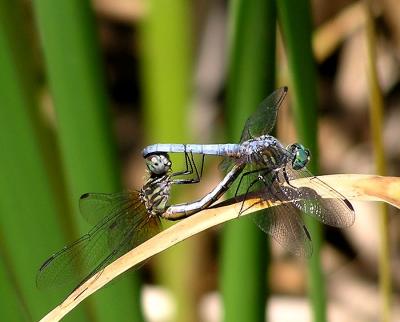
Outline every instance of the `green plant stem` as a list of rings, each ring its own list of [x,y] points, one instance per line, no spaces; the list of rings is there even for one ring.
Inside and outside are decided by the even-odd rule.
[[[373,17],[371,10],[371,4],[368,0],[364,1],[366,17],[366,31],[367,53],[367,70],[369,91],[370,119],[371,132],[375,158],[376,173],[379,175],[386,175],[386,164],[382,137],[383,131],[382,125],[383,123],[383,106],[384,106],[381,89],[379,83],[376,64],[376,35]],[[392,286],[390,264],[390,236],[388,223],[389,219],[388,209],[387,205],[382,204],[380,208],[380,221],[379,228],[380,242],[379,265],[379,284],[381,296],[381,311],[380,320],[384,322],[389,322],[391,315],[391,300]]]
[[[93,14],[88,0],[61,0],[56,3],[50,0],[38,0],[33,2],[36,20],[38,25],[45,61],[45,65],[58,121],[58,134],[70,205],[73,210],[74,219],[81,233],[86,232],[88,227],[81,219],[78,209],[78,201],[80,195],[89,191],[108,192],[115,192],[120,190],[115,152],[111,138],[109,117],[107,109],[108,105],[105,90],[102,66],[98,47]],[[133,281],[129,276],[129,281],[124,278],[125,282],[121,280],[111,288],[105,290],[94,298],[94,312],[100,321],[116,320],[120,321],[129,319],[137,321],[141,320],[138,284],[137,279]]]
[[[4,321],[18,321],[22,319],[37,320],[51,307],[56,304],[55,299],[40,293],[35,288],[35,275],[41,263],[48,255],[49,250],[63,244],[63,235],[53,233],[61,230],[55,216],[57,209],[48,174],[44,165],[32,115],[37,106],[34,93],[35,86],[32,74],[32,64],[27,37],[23,24],[24,16],[21,2],[0,0],[0,124],[1,128],[0,143],[0,167],[2,171],[0,183],[0,221],[1,273],[0,277],[1,299],[0,310]],[[83,315],[78,312],[73,316],[78,321],[83,320]]]
[[[153,0],[148,3],[149,11],[140,26],[140,34],[142,66],[143,102],[144,129],[147,143],[153,143],[188,142],[188,137],[187,119],[190,100],[190,94],[192,75],[192,60],[190,12],[190,2],[183,0],[171,1]],[[188,241],[162,254],[156,258],[156,277],[160,283],[170,289],[176,302],[176,315],[172,320],[186,322],[196,320],[195,300],[191,291],[190,276],[192,270],[190,265],[194,262],[193,241]],[[183,159],[172,155],[173,171],[179,171],[183,166]],[[178,189],[174,187],[172,204],[176,201],[175,196]]]
[[[249,2],[241,0],[231,1],[229,9],[230,13],[230,52],[226,115],[227,119],[227,136],[229,142],[237,142],[239,138],[246,119],[257,107],[261,100],[274,90],[275,78],[275,35],[276,31],[275,6],[273,1],[263,1]],[[222,241],[221,272],[220,280],[223,299],[225,321],[261,321],[265,320],[266,286],[266,264],[269,251],[265,235],[253,223],[249,218],[243,218],[239,221],[229,223],[224,226]]]
[[[312,157],[312,162],[309,169],[314,173],[318,173],[317,125],[317,116],[316,73],[313,56],[311,42],[312,30],[310,5],[308,1],[293,1],[283,0],[278,2],[278,7],[280,26],[282,30],[287,56],[291,80],[291,98],[293,99],[294,115],[297,133],[299,140],[310,149]],[[321,225],[310,218],[306,218],[306,223],[310,231],[313,241],[314,250],[313,255],[309,262],[309,292],[312,301],[314,320],[320,322],[326,321],[326,301],[324,280],[320,260],[320,251],[322,239]]]

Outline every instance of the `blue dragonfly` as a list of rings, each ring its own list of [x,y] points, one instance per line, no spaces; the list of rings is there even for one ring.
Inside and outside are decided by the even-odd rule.
[[[168,219],[175,220],[189,216],[212,205],[231,187],[234,182],[238,182],[235,195],[240,191],[244,190],[246,195],[252,191],[257,190],[265,200],[279,201],[280,205],[269,208],[266,212],[253,214],[254,220],[261,230],[270,235],[279,243],[294,254],[307,257],[312,255],[312,244],[310,234],[302,219],[302,213],[309,215],[327,225],[343,228],[351,226],[354,222],[355,216],[354,210],[350,202],[340,193],[319,178],[312,175],[306,168],[311,156],[309,150],[299,143],[295,143],[285,147],[279,140],[269,134],[275,125],[279,108],[284,100],[288,91],[288,87],[283,87],[276,90],[262,102],[256,110],[247,120],[244,126],[239,143],[219,144],[155,144],[147,146],[143,151],[143,157],[159,153],[184,153],[186,160],[190,162],[190,169],[196,169],[193,158],[193,154],[200,154],[204,159],[204,155],[210,155],[223,157],[221,167],[226,174],[219,184],[209,193],[197,201],[169,206],[163,216]],[[305,185],[300,187],[292,186],[291,181],[299,178],[306,178]],[[323,191],[324,199],[315,191]],[[243,211],[242,207],[239,214]]]
[[[64,288],[70,290],[78,286],[95,274],[102,271],[105,267],[116,259],[161,231],[161,219],[169,201],[171,186],[175,184],[185,184],[193,182],[193,179],[180,179],[175,176],[188,174],[188,170],[173,173],[171,169],[172,163],[167,153],[159,153],[146,157],[146,162],[148,177],[141,189],[109,194],[103,193],[86,193],[81,196],[79,201],[80,211],[84,218],[93,227],[81,237],[52,255],[40,267],[36,277],[36,284],[39,289]]]

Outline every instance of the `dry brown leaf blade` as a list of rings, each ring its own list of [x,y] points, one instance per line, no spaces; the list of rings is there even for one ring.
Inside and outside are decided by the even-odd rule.
[[[233,204],[204,210],[190,217],[179,222],[140,245],[115,261],[109,265],[101,272],[92,277],[78,288],[62,303],[45,316],[41,321],[58,321],[85,299],[119,275],[149,258],[186,239],[202,231],[225,222],[229,220],[237,218],[242,202],[238,202]],[[385,177],[373,175],[353,174],[338,174],[318,177],[351,200],[370,201],[384,201],[400,209],[400,178],[396,177]],[[241,216],[276,205],[276,204],[255,198],[251,199],[245,201],[244,209],[251,208],[244,212]],[[303,186],[307,184],[307,177],[290,182],[295,186]],[[324,191],[315,191],[321,193],[322,197],[330,197],[323,195]]]

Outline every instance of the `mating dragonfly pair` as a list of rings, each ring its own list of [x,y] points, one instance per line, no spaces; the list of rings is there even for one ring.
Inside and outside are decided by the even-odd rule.
[[[246,121],[239,144],[156,144],[146,147],[143,152],[149,176],[141,190],[113,194],[89,193],[82,195],[80,199],[80,210],[84,218],[94,226],[88,233],[50,257],[40,268],[37,277],[37,287],[42,288],[67,282],[76,285],[97,273],[114,260],[156,234],[161,230],[160,218],[175,220],[184,218],[209,207],[216,201],[238,180],[235,196],[240,190],[247,195],[250,191],[257,190],[265,200],[280,201],[279,205],[253,215],[254,220],[261,230],[269,234],[279,243],[294,254],[309,257],[312,252],[312,244],[310,235],[300,216],[305,213],[328,225],[341,228],[351,226],[355,218],[354,210],[350,202],[342,195],[326,183],[311,174],[305,167],[310,159],[309,150],[297,143],[285,147],[274,137],[268,134],[275,126],[278,110],[287,93],[287,86],[275,91],[261,103],[256,111]],[[223,157],[221,168],[227,173],[221,182],[209,193],[201,199],[194,202],[174,205],[168,205],[172,185],[198,183],[201,178],[205,154]],[[178,172],[172,172],[168,153],[183,153],[186,161],[186,170]],[[307,186],[295,187],[289,182],[298,178],[307,178]],[[202,158],[200,171],[195,162],[193,154],[199,154]],[[316,191],[324,191],[323,199]],[[193,178],[181,177],[192,174]]]

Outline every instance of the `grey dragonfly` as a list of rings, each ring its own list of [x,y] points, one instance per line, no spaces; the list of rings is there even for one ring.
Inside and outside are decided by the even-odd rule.
[[[196,179],[180,179],[175,176],[196,172],[191,168],[178,172],[172,173],[172,164],[167,153],[150,154],[146,159],[148,178],[142,188],[138,191],[134,190],[125,192],[108,194],[102,193],[86,193],[81,196],[79,201],[80,211],[87,222],[93,226],[91,230],[81,237],[54,254],[43,263],[36,276],[36,284],[39,289],[48,289],[58,287],[64,287],[70,290],[102,270],[113,261],[156,234],[162,229],[160,219],[168,205],[172,184],[185,184],[199,181]],[[187,164],[191,165],[195,161],[188,160]]]
[[[207,155],[222,156],[224,159],[220,165],[227,173],[221,182],[208,194],[195,202],[173,205],[167,208],[164,217],[171,220],[184,218],[210,206],[226,192],[234,182],[238,181],[235,195],[245,187],[246,194],[253,190],[259,190],[264,200],[279,201],[281,205],[269,208],[266,212],[253,214],[254,220],[261,230],[270,235],[280,244],[293,253],[302,256],[309,257],[312,253],[312,244],[310,234],[302,219],[302,213],[312,216],[324,224],[340,228],[349,227],[354,223],[355,215],[352,205],[344,196],[319,178],[312,175],[306,167],[310,159],[310,151],[300,144],[295,143],[285,147],[274,137],[269,134],[275,125],[278,111],[288,91],[288,87],[282,87],[275,91],[263,101],[252,115],[246,120],[239,144],[154,144],[146,147],[143,151],[143,157],[159,153],[184,153],[187,161],[194,154]],[[291,181],[299,178],[306,178],[306,185],[299,187],[292,186]],[[315,191],[323,191],[324,199]]]

